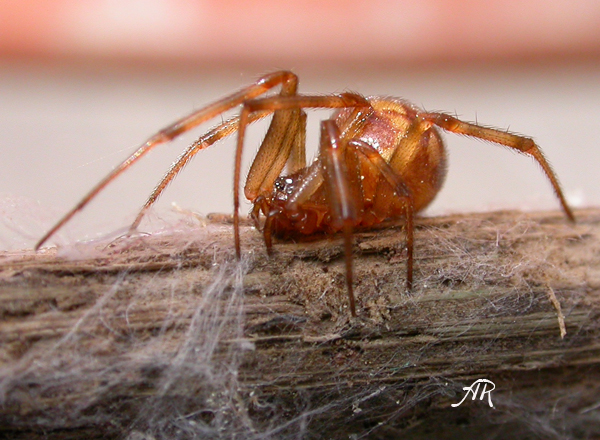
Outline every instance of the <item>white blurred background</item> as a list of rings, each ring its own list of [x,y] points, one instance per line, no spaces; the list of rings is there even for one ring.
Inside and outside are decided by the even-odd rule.
[[[429,110],[444,110],[460,117],[532,136],[537,141],[556,170],[568,198],[575,208],[600,204],[597,171],[600,155],[600,3],[595,1],[466,2],[436,1],[407,2],[301,1],[292,4],[263,0],[245,2],[173,0],[123,1],[104,0],[92,2],[27,0],[0,4],[0,249],[31,248],[39,237],[101,178],[157,130],[189,112],[251,82],[263,73],[282,68],[294,70],[300,77],[301,92],[322,94],[352,90],[368,95],[401,96]],[[447,134],[450,165],[446,184],[426,214],[497,209],[559,209],[549,184],[533,161],[498,146]],[[55,237],[54,244],[92,238],[127,226],[172,161],[202,130],[157,149],[115,182]],[[199,154],[160,199],[155,220],[172,205],[204,214],[231,211],[233,141],[227,141]],[[252,128],[247,144],[246,163],[250,160],[265,129],[264,125]],[[318,122],[327,112],[311,112],[308,149],[316,149]],[[152,222],[141,225],[143,230],[152,230]]]

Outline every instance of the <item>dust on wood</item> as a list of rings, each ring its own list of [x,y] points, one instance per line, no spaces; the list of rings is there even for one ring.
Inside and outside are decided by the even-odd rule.
[[[577,224],[569,224],[560,213],[498,212],[419,219],[415,237],[415,288],[408,293],[404,286],[406,266],[402,224],[355,234],[355,276],[358,318],[352,319],[347,309],[342,246],[338,239],[299,243],[277,243],[273,258],[267,258],[259,233],[248,226],[241,233],[247,271],[244,277],[243,314],[232,320],[226,306],[214,308],[224,326],[212,361],[235,362],[239,412],[257,427],[267,426],[275,414],[282,423],[314,407],[333,408],[310,416],[311,438],[338,437],[361,431],[408,437],[456,432],[457,438],[467,438],[461,423],[479,427],[468,432],[521,432],[524,439],[535,431],[526,418],[510,417],[517,401],[523,413],[541,414],[552,429],[570,435],[579,429],[599,435],[600,387],[600,209],[577,211]],[[185,377],[165,389],[164,376],[183,345],[198,311],[196,306],[223,266],[233,260],[231,227],[214,223],[200,235],[177,233],[130,238],[96,248],[91,245],[78,258],[60,256],[57,250],[0,254],[0,380],[3,403],[0,430],[15,436],[52,431],[59,437],[66,432],[118,438],[134,422],[144,425],[143,407],[155,399],[176,398],[191,413],[197,404],[208,410],[205,377]],[[462,388],[480,377],[494,380],[500,409],[492,413],[478,401],[457,409],[449,407],[462,399]],[[110,371],[113,365],[123,365],[129,371]],[[70,373],[60,380],[57,368]],[[214,423],[214,413],[201,423]],[[229,302],[227,295],[214,301]],[[241,323],[242,329],[227,329]]]

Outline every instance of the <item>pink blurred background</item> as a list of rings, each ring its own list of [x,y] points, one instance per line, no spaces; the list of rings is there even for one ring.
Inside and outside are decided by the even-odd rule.
[[[426,0],[421,1],[357,0],[335,1],[310,0],[290,2],[262,0],[237,1],[227,0],[97,0],[92,2],[70,1],[23,0],[18,2],[3,2],[0,6],[0,53],[4,56],[110,60],[129,63],[133,60],[228,64],[286,64],[331,62],[358,63],[381,62],[426,62],[520,60],[535,58],[597,56],[600,51],[600,2],[587,0],[575,1],[472,1]]]
[[[368,1],[282,1],[98,0],[91,2],[26,0],[18,2],[0,2],[0,223],[0,249],[31,247],[37,238],[105,174],[153,132],[194,109],[255,80],[262,73],[281,68],[291,69],[300,75],[302,93],[326,93],[354,90],[363,93],[402,96],[428,109],[456,112],[459,116],[534,136],[554,165],[570,201],[577,206],[599,205],[597,169],[600,158],[600,2],[594,1]],[[448,135],[450,167],[447,183],[428,213],[506,208],[554,209],[558,206],[545,179],[532,161],[488,144]],[[58,244],[91,237],[126,225],[171,162],[199,132],[154,153],[111,187],[55,238]],[[231,210],[231,144],[227,142],[199,155],[161,200],[160,208],[168,211],[171,203],[203,213]],[[309,144],[317,143],[316,123],[328,113],[316,112],[309,128]],[[247,163],[265,128],[257,127],[248,145]]]

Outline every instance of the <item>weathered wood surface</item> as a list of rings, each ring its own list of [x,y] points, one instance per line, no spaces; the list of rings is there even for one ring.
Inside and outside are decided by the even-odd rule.
[[[233,263],[231,225],[209,223],[192,233],[188,230],[123,239],[109,246],[88,244],[42,251],[0,254],[0,435],[16,438],[282,438],[419,438],[478,438],[513,434],[520,438],[594,438],[600,435],[600,209],[577,211],[577,224],[569,224],[560,213],[499,212],[420,219],[416,233],[415,288],[406,293],[403,231],[399,225],[355,235],[355,270],[358,318],[350,319],[345,292],[343,254],[338,240],[277,244],[274,257],[266,258],[259,234],[249,226],[243,230],[244,265]],[[495,383],[492,409],[485,400],[468,400],[457,408],[449,406],[464,398],[462,388],[483,377]],[[561,322],[567,334],[561,339]]]

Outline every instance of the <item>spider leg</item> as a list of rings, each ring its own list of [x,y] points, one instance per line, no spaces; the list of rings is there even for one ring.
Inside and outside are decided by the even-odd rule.
[[[412,286],[413,231],[412,208],[412,201],[409,190],[397,174],[375,149],[362,140],[354,139],[346,140],[342,135],[339,128],[334,120],[326,120],[321,123],[321,140],[319,157],[332,221],[332,227],[343,231],[346,272],[346,282],[350,308],[352,316],[356,316],[356,308],[353,287],[353,270],[352,237],[353,227],[358,224],[364,208],[359,158],[357,152],[361,153],[366,159],[370,161],[395,190],[394,196],[403,199],[406,211],[408,259],[407,268],[407,284],[410,290]],[[352,117],[350,126],[360,118]],[[353,133],[352,129],[344,133]]]
[[[346,273],[346,282],[350,308],[352,316],[356,316],[356,310],[353,286],[352,229],[358,218],[358,210],[352,195],[352,190],[346,158],[346,149],[347,144],[344,139],[340,137],[340,132],[334,120],[326,120],[321,123],[321,143],[319,157],[321,158],[328,203],[331,211],[332,227],[343,230]]]
[[[379,153],[375,148],[363,141],[358,139],[349,140],[349,145],[353,147],[363,155],[370,163],[374,165],[384,180],[392,191],[391,196],[399,200],[402,204],[406,221],[405,229],[406,233],[407,261],[407,279],[406,283],[408,291],[412,289],[413,281],[413,263],[414,241],[414,224],[413,220],[414,214],[412,193],[401,177],[394,169]],[[374,206],[375,210],[377,206],[377,201],[383,193],[378,190]],[[410,138],[410,131],[409,133],[405,139]],[[389,199],[386,204],[390,206]],[[381,197],[382,201],[386,197]]]
[[[234,197],[234,234],[236,253],[239,259],[241,254],[239,223],[241,161],[246,127],[250,121],[250,115],[259,111],[274,111],[274,116],[266,136],[251,167],[244,190],[246,197],[251,200],[255,200],[259,196],[271,191],[275,181],[285,166],[289,162],[292,145],[299,143],[304,131],[302,123],[302,108],[329,108],[370,107],[368,101],[360,95],[348,93],[337,95],[323,96],[295,95],[289,94],[255,99],[245,101],[240,114],[234,173],[234,185],[233,189]]]
[[[305,144],[306,122],[306,114],[301,108],[313,107],[334,108],[356,106],[358,102],[363,105],[355,109],[345,126],[341,128],[341,137],[350,138],[363,125],[366,118],[363,114],[369,114],[373,110],[363,97],[355,94],[348,94],[337,96],[326,96],[282,95],[252,100],[244,105],[244,109],[248,108],[248,114],[251,115],[260,109],[274,111],[273,120],[249,171],[244,189],[245,196],[250,200],[254,200],[259,196],[271,193],[275,180],[280,176],[284,166],[288,165],[290,173],[306,167]],[[365,112],[363,108],[366,104],[368,110]],[[362,115],[360,119],[356,114]]]
[[[220,124],[204,134],[186,149],[172,165],[155,188],[141,209],[131,226],[130,231],[136,230],[141,221],[148,210],[157,200],[170,183],[183,169],[198,152],[212,145],[237,131],[239,120],[239,115]],[[250,118],[250,123],[254,122],[269,115],[270,112],[265,111],[253,114]]]
[[[258,196],[270,194],[275,181],[280,175],[286,164],[289,164],[292,156],[292,151],[296,150],[293,156],[304,155],[305,147],[303,143],[305,136],[305,127],[306,117],[302,115],[302,110],[298,108],[291,109],[275,110],[270,126],[250,168],[244,189],[245,195],[249,200],[255,200]],[[249,122],[253,112],[247,116]],[[294,162],[293,167],[298,165]]]
[[[306,168],[306,152],[305,148],[306,144],[306,132],[307,116],[304,111],[300,111],[298,122],[299,125],[296,131],[296,135],[294,138],[288,162],[287,163],[287,173],[292,174],[302,169]]]
[[[37,251],[49,238],[78,212],[82,209],[102,190],[111,182],[141,158],[157,146],[172,140],[181,134],[188,131],[209,120],[247,101],[255,98],[267,92],[278,85],[282,85],[282,94],[295,93],[298,81],[296,75],[288,71],[279,71],[264,76],[253,84],[240,90],[194,112],[178,120],[152,136],[124,161],[114,169],[84,196],[82,200],[73,208],[69,211],[41,238],[35,246]]]
[[[418,116],[424,120],[436,125],[441,128],[450,132],[478,138],[487,141],[503,145],[534,158],[538,163],[549,180],[564,212],[571,221],[575,222],[575,217],[564,196],[558,179],[549,163],[545,158],[539,146],[530,138],[501,130],[470,123],[462,121],[448,114],[433,112],[435,113],[420,113]]]

